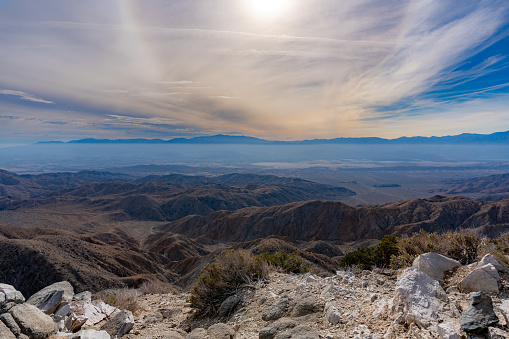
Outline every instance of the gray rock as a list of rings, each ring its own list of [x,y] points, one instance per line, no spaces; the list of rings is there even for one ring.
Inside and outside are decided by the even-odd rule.
[[[293,328],[297,326],[297,322],[289,318],[281,318],[276,321],[270,325],[261,329],[259,333],[259,339],[271,339],[275,337],[277,333]]]
[[[71,313],[71,308],[70,304],[64,304],[59,308],[55,314],[56,317],[64,317],[69,314]]]
[[[343,322],[340,311],[336,308],[329,302],[328,301],[325,305],[325,311],[324,309],[325,314],[325,318],[327,322],[333,325],[337,325],[338,323]]]
[[[208,334],[210,339],[233,339],[235,333],[234,329],[230,326],[226,324],[222,323],[218,323],[213,325],[208,328]]]
[[[9,329],[14,335],[18,336],[21,334],[21,330],[19,326],[14,319],[10,313],[5,313],[1,315],[0,314],[0,319]]]
[[[42,299],[41,299],[37,305],[34,305],[37,307],[42,311],[47,314],[52,314],[60,307],[62,302],[67,302],[63,299],[64,291],[60,290],[56,291],[54,291],[49,293]]]
[[[286,296],[282,296],[277,303],[266,308],[262,313],[262,319],[266,321],[269,321],[276,320],[282,317],[285,312],[286,312],[290,302],[289,298]]]
[[[412,267],[418,268],[424,273],[433,279],[440,281],[443,281],[444,277],[444,273],[455,268],[456,267],[461,266],[460,262],[458,261],[433,252],[430,252],[425,254],[419,255],[414,261]]]
[[[5,339],[16,339],[16,335],[13,334],[6,325],[2,322],[0,322],[0,338]]]
[[[62,296],[65,301],[71,302],[74,295],[74,290],[71,284],[67,281],[61,281],[63,282],[58,282],[48,286],[37,292],[30,297],[27,301],[27,303],[40,307],[43,300],[47,298],[48,295],[53,293],[56,291],[64,291]]]
[[[469,305],[466,311],[461,314],[460,321],[461,328],[468,333],[480,333],[492,325],[498,324],[499,320],[493,310],[492,300],[490,296],[482,292],[475,292],[470,294],[469,299]]]
[[[448,302],[447,296],[437,281],[431,278],[418,269],[412,267],[406,269],[398,278],[395,294],[389,306],[389,312],[393,319],[403,317],[404,322],[408,324],[415,323],[420,327],[427,327],[438,320],[439,314],[443,309],[444,302]]]
[[[489,327],[488,330],[488,339],[505,339],[509,338],[509,333],[506,332],[499,328],[491,327]]]
[[[460,339],[460,337],[457,332],[453,329],[451,325],[446,323],[442,323],[437,326],[438,333],[440,339]]]
[[[473,292],[477,292],[498,293],[500,286],[500,278],[497,269],[491,264],[486,264],[486,265],[479,267],[475,269],[466,276],[458,285],[459,289],[464,293]]]
[[[25,304],[15,305],[10,311],[10,313],[20,328],[22,333],[28,335],[32,339],[44,339],[55,332],[55,325],[52,318],[41,311],[36,307],[30,304],[26,303]]]
[[[482,259],[481,258],[480,265],[492,264],[499,272],[508,273],[509,273],[509,268],[504,265],[497,260],[494,256],[490,254],[486,254]]]
[[[25,302],[25,299],[21,292],[17,291],[12,285],[6,284],[0,284],[0,304],[5,304],[10,302],[12,303],[19,304]]]
[[[134,325],[134,318],[131,312],[127,310],[123,310],[118,313],[111,319],[101,326],[100,329],[106,331],[110,336],[114,337],[116,336],[121,337],[130,331]]]
[[[144,322],[148,324],[151,323],[156,323],[161,321],[164,319],[163,315],[159,312],[155,312],[144,317]]]
[[[323,311],[324,307],[322,303],[316,300],[316,298],[310,293],[305,293],[297,300],[295,305],[292,311],[292,317],[298,317],[318,312]]]
[[[318,339],[320,338],[318,334],[314,330],[307,326],[301,325],[286,331],[275,336],[274,339]]]
[[[203,328],[195,328],[197,329],[193,329],[186,337],[186,339],[202,339],[206,338],[207,334],[207,330]]]
[[[88,291],[85,291],[74,295],[72,300],[74,301],[78,301],[91,302],[92,300],[92,293]]]
[[[226,316],[232,313],[242,300],[242,297],[241,297],[237,295],[232,295],[225,299],[221,304],[218,310],[218,315],[222,317]]]

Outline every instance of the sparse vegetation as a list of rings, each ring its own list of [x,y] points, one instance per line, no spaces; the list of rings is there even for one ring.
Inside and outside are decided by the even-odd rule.
[[[150,281],[144,281],[138,288],[141,293],[145,295],[146,294],[159,294],[166,293],[167,291],[163,285],[160,282],[152,280],[148,280]]]
[[[364,269],[370,269],[373,267],[388,267],[391,263],[391,258],[395,256],[399,255],[398,241],[398,237],[394,235],[386,235],[377,247],[365,247],[349,253],[344,256],[340,263],[340,267],[350,267],[355,266]]]
[[[435,252],[459,261],[463,264],[469,264],[475,262],[478,258],[481,252],[481,246],[483,243],[483,238],[477,235],[459,232],[431,233],[421,231],[410,236],[403,236],[398,243],[400,254],[392,258],[391,265],[394,268],[399,268],[411,266],[413,261],[418,255],[429,252]]]
[[[137,299],[138,294],[135,289],[127,288],[122,289],[105,291],[97,293],[94,297],[95,300],[100,300],[109,305],[116,307],[120,309],[124,309],[129,310],[133,312],[137,310],[138,306]]]
[[[284,273],[305,273],[313,271],[310,264],[303,259],[303,258],[299,256],[297,251],[290,253],[283,251],[276,252],[278,253],[271,254],[267,252],[258,255],[259,258],[267,262],[268,264],[281,269]]]
[[[244,250],[230,250],[222,252],[217,258],[215,262],[205,266],[200,275],[194,283],[192,288],[190,301],[192,307],[197,309],[199,316],[211,316],[216,314],[219,307],[224,300],[239,291],[243,285],[250,284],[266,277],[268,273],[268,266],[266,262],[254,256],[251,252]]]

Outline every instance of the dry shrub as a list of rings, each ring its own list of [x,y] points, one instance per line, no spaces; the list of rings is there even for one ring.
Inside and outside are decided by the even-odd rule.
[[[200,275],[195,281],[191,290],[190,302],[192,307],[197,309],[197,314],[203,316],[208,316],[215,315],[221,304],[225,299],[237,293],[245,285],[251,284],[266,277],[268,273],[268,266],[266,262],[258,258],[248,251],[244,250],[231,250],[222,252],[217,258],[215,262],[205,266]]]
[[[391,258],[391,266],[394,268],[399,268],[411,266],[413,261],[418,255],[430,252],[438,253],[453,259],[457,260],[462,264],[469,264],[477,261],[478,257],[481,253],[482,246],[486,242],[484,238],[474,234],[470,234],[466,232],[454,232],[450,231],[442,234],[434,233],[429,233],[421,231],[409,237],[403,235],[398,244],[400,254]]]
[[[257,257],[267,262],[268,264],[278,268],[285,273],[305,273],[313,271],[309,263],[299,256],[299,252],[296,251],[291,253],[288,253],[284,251],[280,251],[271,255],[269,252],[260,253]]]
[[[96,300],[100,300],[109,305],[116,307],[120,309],[130,310],[132,312],[136,311],[138,307],[137,300],[138,293],[135,289],[123,288],[124,289],[112,290],[98,293],[95,297]]]
[[[151,281],[146,281],[142,283],[139,287],[140,292],[145,295],[146,294],[162,294],[167,292],[167,290],[163,285],[163,284],[158,281],[150,280]]]

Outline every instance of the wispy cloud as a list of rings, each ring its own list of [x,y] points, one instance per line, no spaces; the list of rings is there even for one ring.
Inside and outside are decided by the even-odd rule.
[[[497,47],[498,42],[507,40],[509,5],[506,1],[433,0],[413,1],[400,0],[392,1],[362,0],[339,3],[335,0],[293,1],[286,14],[270,24],[262,23],[237,0],[196,0],[107,2],[91,0],[86,4],[48,0],[44,5],[49,11],[41,11],[39,1],[24,0],[32,6],[23,6],[19,3],[0,4],[0,88],[16,88],[24,91],[1,90],[0,94],[14,95],[24,100],[49,104],[54,102],[27,93],[35,93],[58,102],[46,121],[68,121],[66,128],[70,136],[79,124],[90,133],[144,133],[167,135],[173,129],[196,131],[233,132],[271,138],[305,138],[372,135],[396,137],[412,122],[431,120],[449,122],[463,104],[478,99],[489,104],[490,100],[503,101],[509,91],[506,86],[509,64],[507,47]],[[499,104],[492,120],[485,117],[491,113],[477,106],[485,121],[492,121],[492,130],[509,128],[500,124]],[[414,134],[432,134],[436,131],[425,122],[414,128]],[[0,114],[12,116],[12,101],[0,102]],[[27,109],[18,101],[16,111],[26,115]],[[471,113],[469,117],[473,130],[478,126]]]
[[[18,97],[24,100],[41,103],[50,104],[54,104],[54,102],[42,99],[27,93],[20,91],[8,90],[4,89],[0,89],[0,94],[17,96]]]

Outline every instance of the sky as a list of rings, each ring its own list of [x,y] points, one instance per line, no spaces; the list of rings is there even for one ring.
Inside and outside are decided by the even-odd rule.
[[[296,140],[320,138],[359,137],[441,136],[465,133],[490,133],[509,130],[509,1],[487,0],[355,0],[37,0],[0,0],[0,145],[53,140],[64,141],[91,137],[112,139],[189,137],[215,134],[246,135],[274,140]]]

